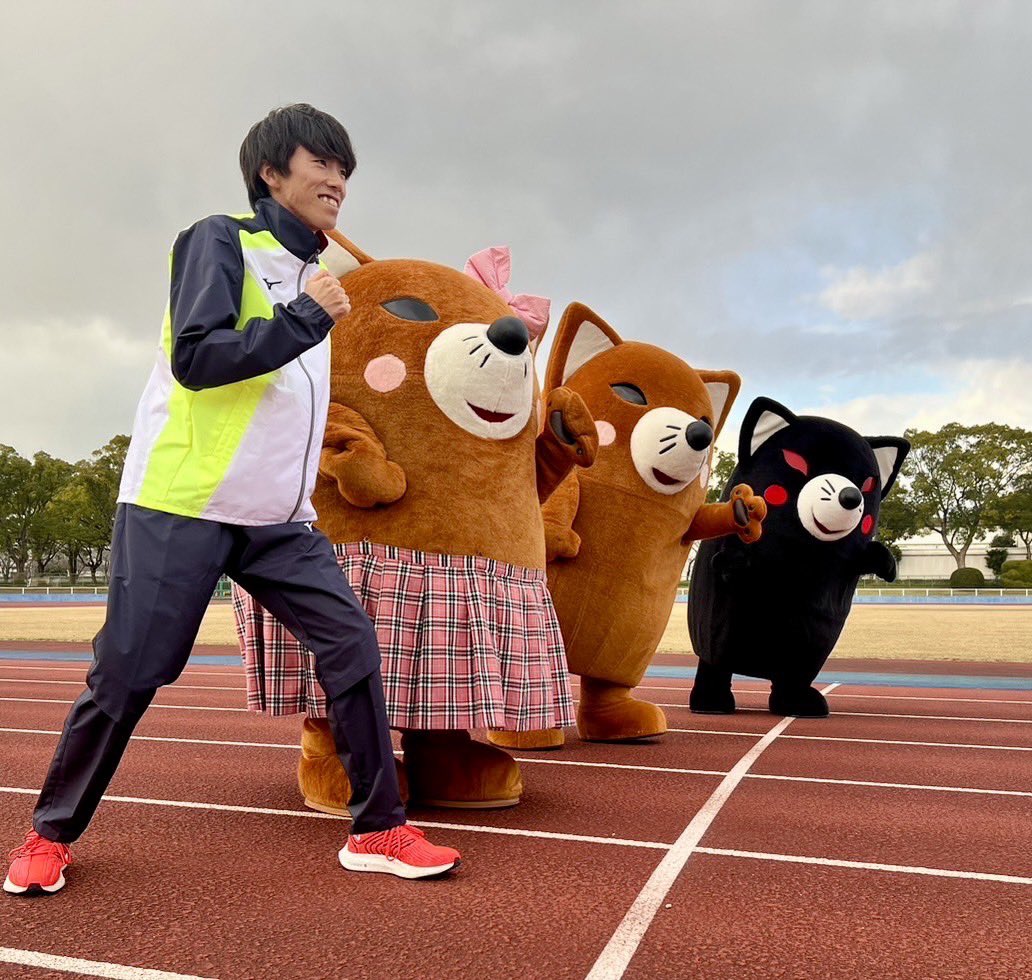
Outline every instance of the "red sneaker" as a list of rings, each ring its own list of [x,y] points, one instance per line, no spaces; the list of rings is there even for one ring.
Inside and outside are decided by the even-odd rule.
[[[64,869],[72,863],[72,856],[66,845],[45,839],[34,830],[30,830],[26,836],[24,844],[9,853],[11,864],[3,889],[10,894],[23,894],[32,889],[37,889],[47,893],[55,893],[65,886]]]
[[[352,834],[338,854],[341,865],[350,871],[383,872],[410,879],[429,877],[457,868],[460,864],[460,854],[456,849],[432,845],[422,830],[409,824],[404,824],[385,831],[365,834]]]

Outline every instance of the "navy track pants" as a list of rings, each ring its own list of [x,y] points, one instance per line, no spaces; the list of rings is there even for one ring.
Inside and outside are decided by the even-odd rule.
[[[85,831],[121,759],[133,731],[160,686],[172,683],[183,671],[215,587],[224,572],[244,588],[314,654],[317,676],[329,699],[328,721],[353,790],[349,804],[355,833],[376,832],[404,823],[380,674],[380,653],[372,624],[341,571],[327,537],[304,522],[250,527],[182,517],[127,504],[118,504],[111,548],[111,574],[105,624],[93,641],[94,661],[87,676],[87,687],[69,713],[33,817],[34,828],[44,838],[69,844]]]

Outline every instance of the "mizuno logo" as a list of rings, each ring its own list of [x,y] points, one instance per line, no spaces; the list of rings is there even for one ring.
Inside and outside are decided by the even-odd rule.
[[[262,277],[267,286],[267,288],[271,290],[274,285],[278,285],[282,283],[282,280],[276,281],[271,281],[264,277]]]

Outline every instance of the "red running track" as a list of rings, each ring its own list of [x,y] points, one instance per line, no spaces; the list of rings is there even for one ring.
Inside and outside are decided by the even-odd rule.
[[[765,686],[747,682],[738,686],[739,713],[721,717],[692,715],[686,708],[689,681],[649,679],[650,697],[666,706],[671,733],[646,745],[588,745],[573,737],[562,752],[522,756],[527,793],[520,807],[501,812],[412,811],[411,818],[464,851],[465,867],[450,880],[419,883],[345,873],[335,861],[348,824],[303,810],[294,781],[299,718],[269,719],[243,711],[243,673],[236,667],[195,666],[155,699],[84,841],[79,842],[66,891],[47,899],[0,901],[0,978],[84,976],[245,978],[400,977],[860,977],[1017,978],[1032,975],[1032,693],[1007,691],[838,687],[829,693],[834,714],[827,720],[781,720],[764,712]],[[12,846],[21,838],[68,706],[80,691],[87,664],[5,659],[0,651],[0,836]]]

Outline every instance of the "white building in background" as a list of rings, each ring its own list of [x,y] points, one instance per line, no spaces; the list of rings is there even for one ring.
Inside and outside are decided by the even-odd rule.
[[[938,535],[932,534],[897,542],[902,554],[898,575],[899,579],[948,579],[958,565]],[[991,539],[973,543],[968,551],[965,564],[982,572],[988,580],[995,576],[985,563],[986,553],[991,547]],[[1009,551],[1009,560],[1025,560],[1025,548],[1020,544]]]

